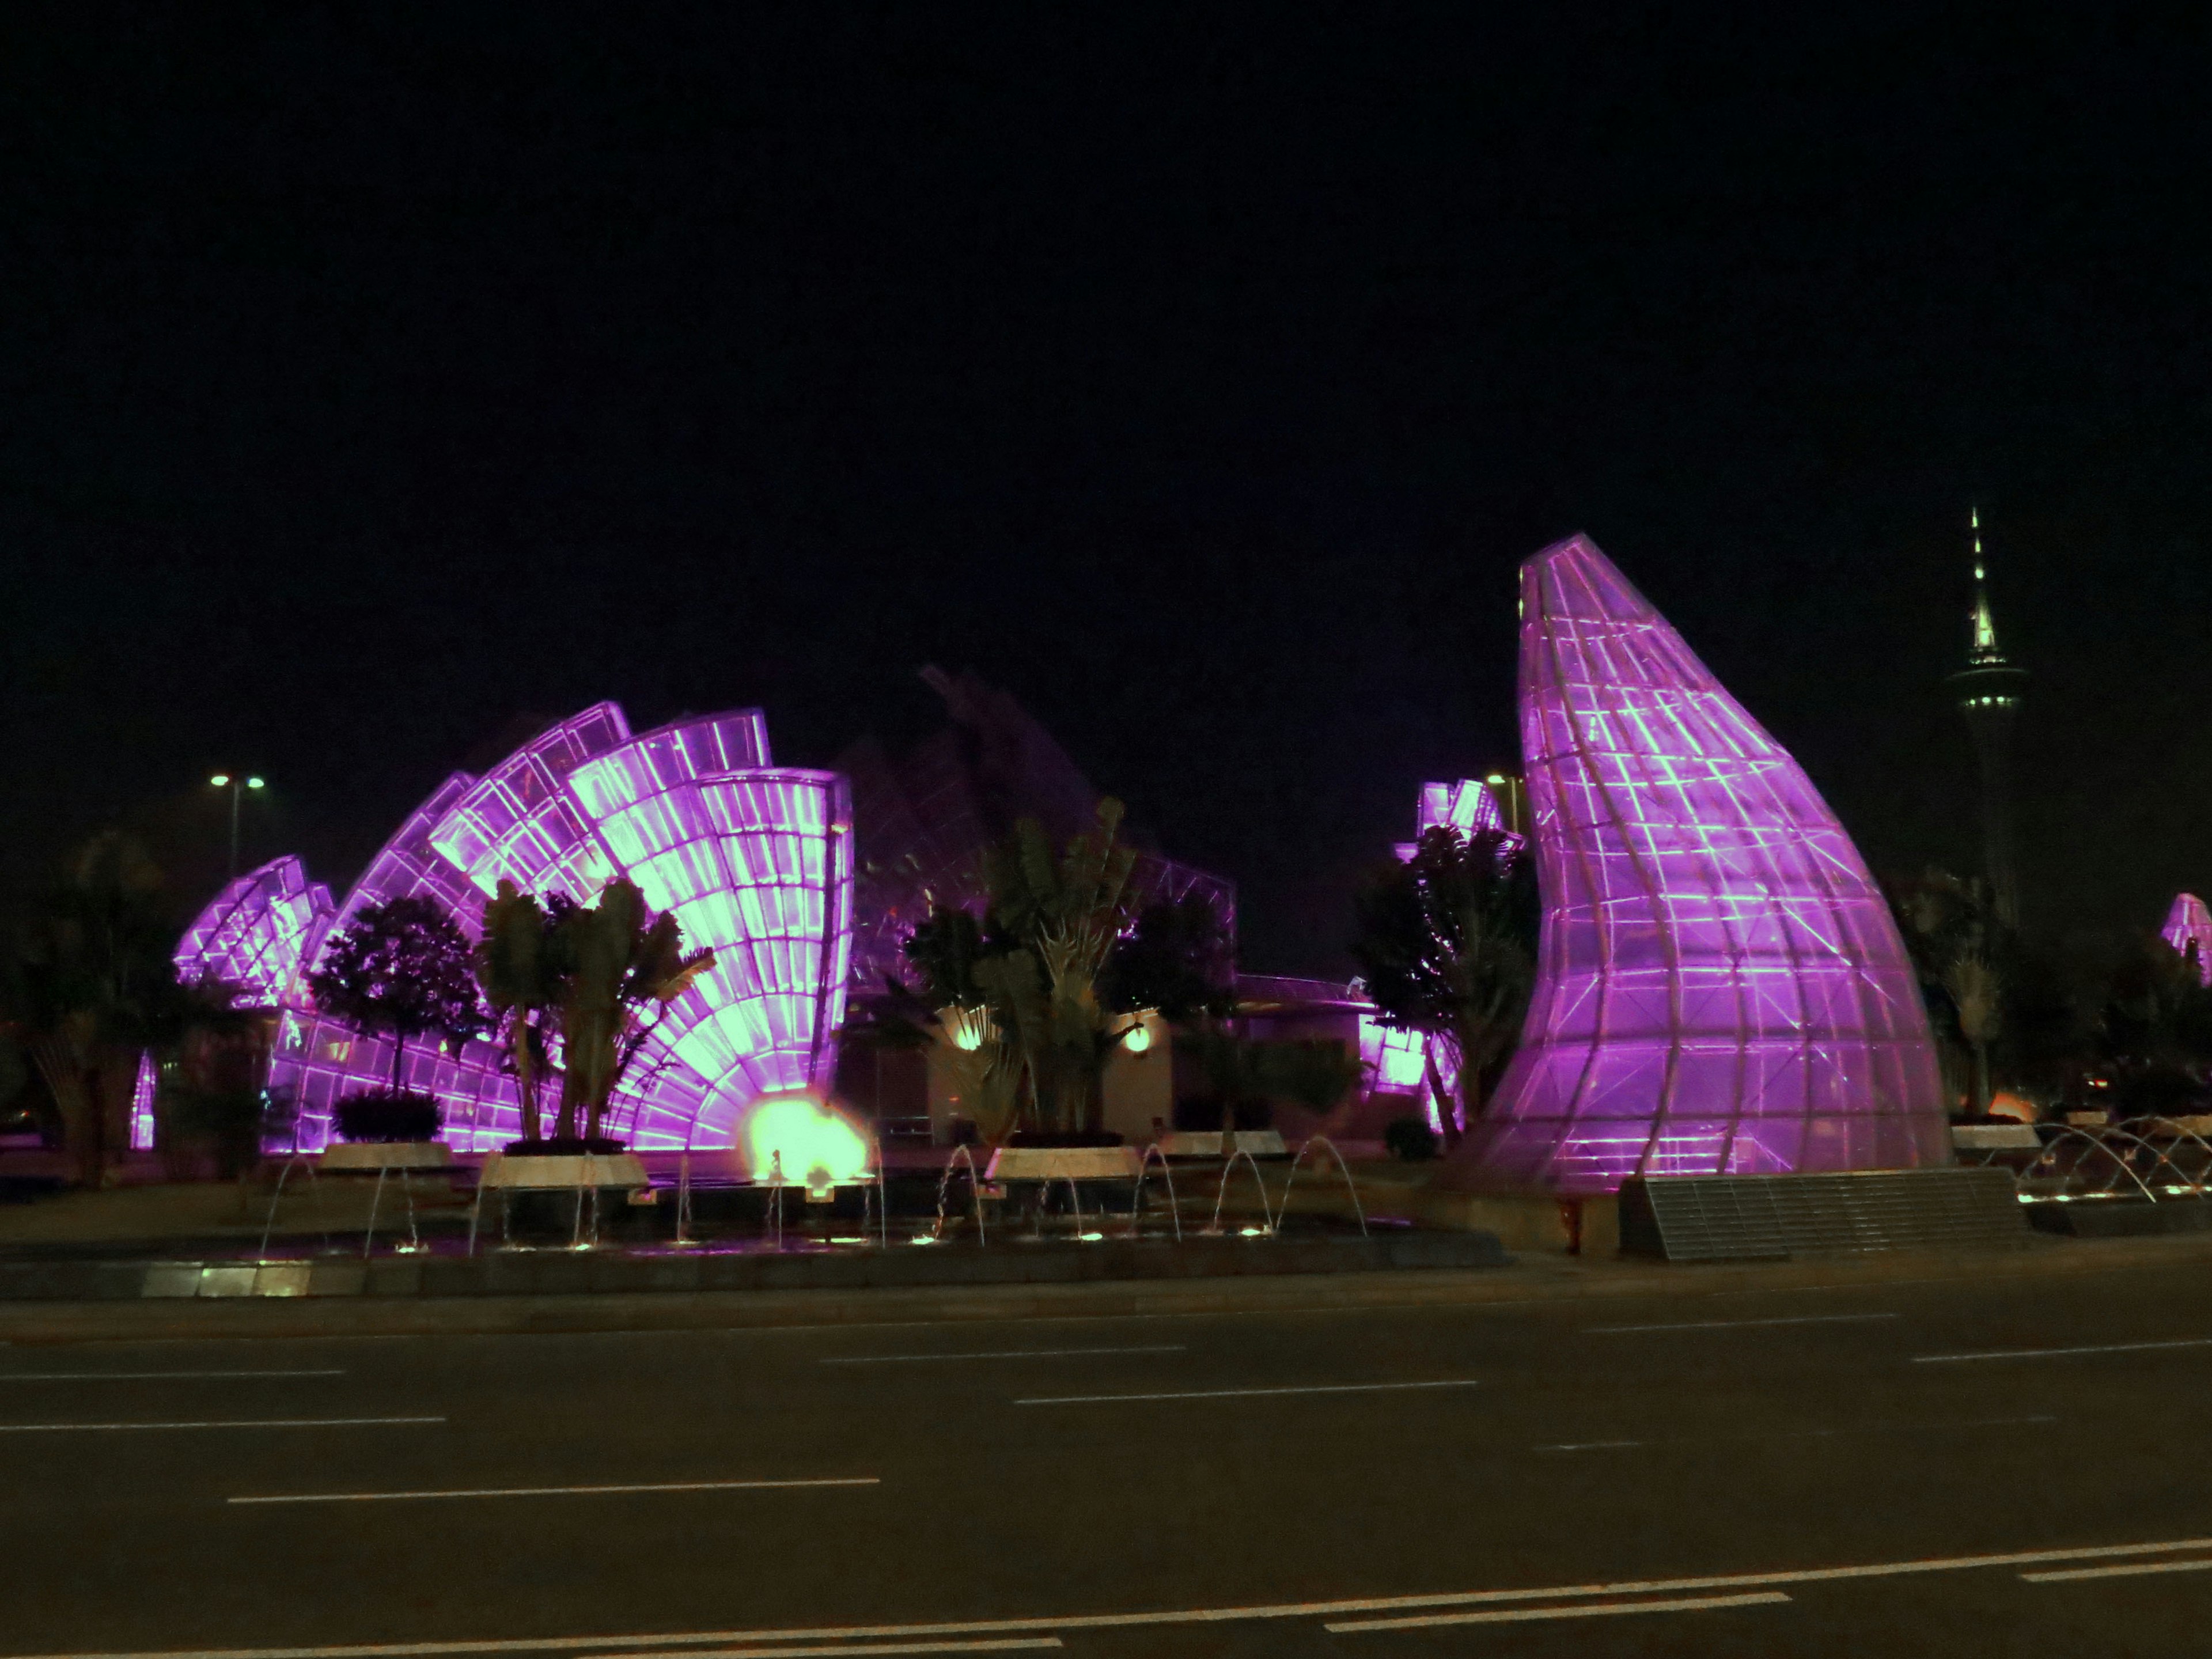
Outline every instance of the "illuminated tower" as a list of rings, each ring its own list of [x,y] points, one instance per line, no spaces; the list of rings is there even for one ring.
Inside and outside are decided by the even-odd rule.
[[[2008,926],[2018,926],[2019,909],[2010,810],[2009,752],[2014,715],[2027,673],[2007,662],[1999,647],[1990,607],[1977,507],[1972,516],[1974,588],[1968,666],[1949,677],[1976,750],[1981,777],[1980,800],[1984,869],[1999,918]]]

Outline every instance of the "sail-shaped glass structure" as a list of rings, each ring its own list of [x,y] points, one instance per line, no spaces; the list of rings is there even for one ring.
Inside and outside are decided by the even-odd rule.
[[[389,1081],[394,1057],[389,1039],[366,1036],[316,1011],[305,981],[331,944],[365,908],[408,895],[432,897],[473,938],[500,881],[589,904],[615,876],[635,879],[653,910],[675,912],[689,947],[712,946],[716,965],[659,1015],[615,1099],[612,1127],[640,1149],[731,1145],[739,1110],[759,1095],[827,1082],[849,972],[853,875],[850,795],[840,774],[774,767],[760,712],[732,710],[633,735],[621,708],[609,702],[545,729],[483,776],[453,774],[401,825],[334,912],[325,890],[308,887],[295,860],[281,860],[227,888],[187,933],[179,967],[240,982],[280,1013],[269,1087],[289,1092],[298,1109],[302,1146],[323,1144],[335,1103],[346,1093]],[[401,1081],[441,1099],[447,1141],[461,1150],[494,1150],[520,1133],[520,1101],[495,1043],[471,1041],[453,1054],[425,1039],[405,1048]]]
[[[234,1006],[244,1007],[277,1007],[290,993],[306,951],[326,933],[334,910],[329,889],[308,880],[301,861],[288,854],[231,881],[198,915],[173,954],[179,977],[187,983],[210,977],[234,988]]]
[[[1914,976],[1887,906],[1849,838],[1798,765],[1723,688],[1675,632],[1591,543],[1579,537],[1542,552],[1522,567],[1519,708],[1543,913],[1538,979],[1521,1045],[1464,1154],[1479,1184],[1590,1194],[1613,1191],[1626,1176],[1898,1168],[1944,1162],[1949,1153],[1936,1057]]]
[[[2179,953],[2195,960],[2201,983],[2212,988],[2212,911],[2198,896],[2185,891],[2176,895],[2160,935]]]

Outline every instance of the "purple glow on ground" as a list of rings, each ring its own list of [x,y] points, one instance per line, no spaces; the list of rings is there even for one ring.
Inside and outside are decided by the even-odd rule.
[[[2185,891],[2176,896],[2160,935],[2177,951],[2187,957],[2193,945],[2201,982],[2212,987],[2212,913],[2199,896]]]
[[[772,768],[763,718],[751,709],[684,721],[634,738],[618,706],[602,702],[544,732],[481,778],[456,773],[399,828],[333,915],[325,893],[312,925],[283,936],[289,963],[262,973],[281,1012],[269,1086],[294,1093],[305,1148],[325,1143],[332,1107],[344,1093],[390,1079],[392,1048],[316,1013],[303,983],[331,939],[366,906],[413,893],[436,898],[473,937],[500,879],[589,902],[615,874],[635,878],[654,909],[673,909],[691,948],[714,947],[718,965],[665,1011],[617,1098],[611,1127],[642,1150],[729,1145],[738,1109],[760,1094],[825,1083],[843,1008],[851,947],[851,816],[847,788],[837,775]],[[520,1135],[520,1102],[495,1046],[474,1041],[453,1055],[425,1040],[408,1045],[402,1082],[441,1099],[447,1141],[461,1150],[491,1151]],[[186,935],[196,963],[219,960],[212,941],[276,933],[277,900],[253,894],[289,892],[282,882],[252,883],[296,861],[281,860],[227,890]],[[220,954],[220,963],[276,963],[284,953],[273,944],[260,955]]]
[[[1520,1048],[1465,1152],[1486,1184],[1587,1193],[1613,1191],[1626,1176],[1913,1167],[1949,1156],[1936,1054],[1914,977],[1887,907],[1846,835],[1796,764],[1723,690],[1680,637],[1593,545],[1577,537],[1523,565],[1520,708],[1543,912],[1538,981]]]

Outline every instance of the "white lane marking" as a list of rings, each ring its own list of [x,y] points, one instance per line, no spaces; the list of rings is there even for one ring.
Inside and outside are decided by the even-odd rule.
[[[825,1365],[855,1365],[969,1360],[994,1360],[1141,1353],[1185,1352],[1184,1344],[1162,1344],[1137,1346],[997,1351],[833,1358],[823,1358],[817,1362]]]
[[[1516,1608],[1415,1616],[1404,1618],[1328,1623],[1324,1627],[1331,1633],[1358,1633],[1479,1624],[1597,1617],[1662,1612],[1691,1612],[1790,1602],[1787,1594],[1769,1591],[1732,1595],[1591,1603],[1534,1608]]]
[[[1583,1334],[1596,1334],[1642,1333],[1885,1321],[1899,1317],[1893,1311],[1834,1315],[1784,1316],[1741,1319],[1653,1323],[1586,1328]]]
[[[465,1489],[246,1496],[231,1496],[224,1501],[234,1505],[477,1498],[567,1495],[592,1495],[733,1490],[795,1489],[879,1486],[878,1477],[842,1478],[760,1480],[573,1486],[498,1489]]]
[[[0,1382],[71,1382],[244,1378],[295,1378],[343,1376],[348,1374],[343,1369],[302,1369],[299,1370],[225,1370],[118,1372],[106,1371],[0,1373]]]
[[[1116,1394],[1024,1398],[1013,1403],[1023,1406],[1133,1402],[1228,1398],[1342,1394],[1450,1389],[1479,1386],[1475,1378],[1437,1381],[1239,1389],[1216,1390]]]
[[[447,1420],[444,1416],[390,1416],[316,1419],[233,1419],[141,1422],[0,1424],[0,1433],[176,1431],[185,1430],[295,1428],[380,1425],[410,1425],[443,1424]]]
[[[753,1647],[724,1650],[684,1650],[680,1659],[806,1659],[811,1656],[837,1655],[894,1656],[948,1653],[970,1653],[1062,1649],[1064,1644],[1058,1637],[859,1644],[826,1648],[812,1645],[803,1647]],[[679,1659],[678,1654],[641,1656],[640,1659]]]
[[[1948,1420],[1920,1424],[1905,1423],[1875,1424],[1745,1434],[1708,1435],[1647,1443],[1632,1439],[1534,1445],[1529,1449],[1539,1452],[1575,1452],[1592,1449],[1636,1449],[1650,1446],[1688,1445],[1703,1446],[1780,1439],[1827,1438],[1878,1434],[1948,1433],[1974,1428],[2050,1424],[2060,1419],[2054,1414],[2032,1414],[1980,1419]]]
[[[1914,1356],[1911,1363],[1954,1363],[2162,1350],[2212,1346],[2212,1337],[2061,1347],[1990,1351]]]
[[[2042,1572],[2024,1572],[2019,1576],[2024,1582],[2038,1583],[2065,1582],[2086,1579],[2212,1570],[2212,1558],[2179,1561],[2134,1564]]]
[[[441,1659],[441,1656],[516,1653],[586,1653],[636,1656],[686,1652],[694,1659],[701,1647],[786,1642],[819,1642],[982,1636],[1022,1632],[1105,1630],[1242,1622],[1594,1598],[1771,1587],[2212,1550],[2212,1536],[2112,1546],[2031,1551],[1707,1577],[1154,1611],[853,1626],[797,1627],[674,1633],[262,1648],[149,1650],[8,1656],[4,1659]]]

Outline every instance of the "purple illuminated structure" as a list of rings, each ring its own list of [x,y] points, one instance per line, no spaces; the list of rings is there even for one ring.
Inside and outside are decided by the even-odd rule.
[[[602,702],[542,732],[483,777],[453,775],[398,829],[333,915],[325,898],[284,970],[253,982],[275,988],[281,1016],[269,1085],[293,1091],[307,1147],[323,1143],[337,1099],[389,1076],[391,1047],[318,1014],[305,990],[305,974],[362,908],[409,894],[434,897],[473,936],[500,880],[589,903],[614,876],[629,875],[653,908],[676,914],[689,945],[714,948],[717,965],[667,1009],[617,1095],[611,1123],[641,1149],[731,1145],[739,1109],[758,1095],[823,1083],[843,1012],[851,938],[851,817],[846,783],[837,774],[773,767],[763,720],[752,709],[685,720],[634,737],[619,706]],[[519,1101],[495,1045],[475,1041],[453,1055],[425,1042],[409,1046],[404,1081],[445,1104],[447,1139],[460,1150],[493,1150],[520,1134]],[[228,889],[188,934],[179,963],[188,974],[258,958],[216,953],[216,944],[252,928],[222,919],[240,905]],[[276,912],[277,901],[263,897],[255,914]]]
[[[309,882],[300,860],[286,855],[230,882],[203,911],[182,939],[173,958],[181,976],[190,981],[209,976],[235,988],[237,1006],[276,1008],[287,1001],[307,949],[320,939],[334,913],[328,888]]]
[[[1538,980],[1521,1044],[1483,1121],[1462,1151],[1471,1184],[1591,1194],[1613,1191],[1626,1176],[1916,1167],[1948,1159],[1948,1139],[1936,1056],[1911,968],[1887,905],[1848,837],[1799,767],[1725,691],[1668,624],[1590,543],[1577,537],[1523,565],[1519,702],[1543,910]]]
[[[2212,913],[2200,897],[2190,892],[2177,894],[2160,935],[2166,942],[2185,957],[2194,957],[2202,984],[2212,988]]]
[[[1401,861],[1410,861],[1417,852],[1419,837],[1432,828],[1449,827],[1466,837],[1480,831],[1494,831],[1504,836],[1507,846],[1518,849],[1523,839],[1508,830],[1496,797],[1487,784],[1473,779],[1454,782],[1429,782],[1423,786],[1418,809],[1415,842],[1397,844],[1395,850]]]

